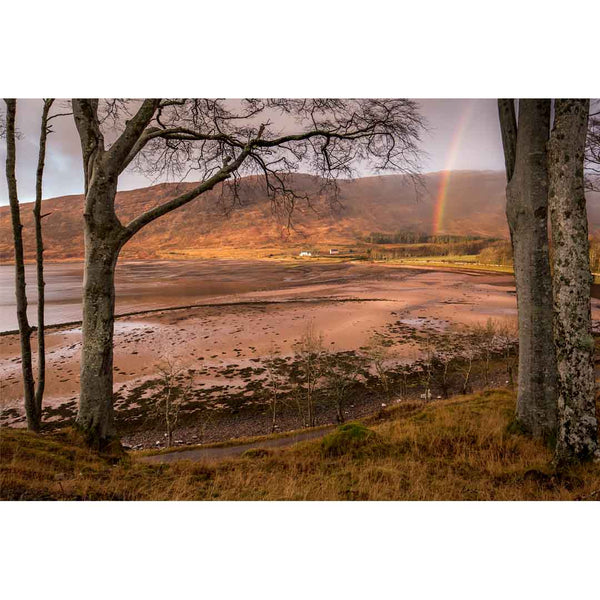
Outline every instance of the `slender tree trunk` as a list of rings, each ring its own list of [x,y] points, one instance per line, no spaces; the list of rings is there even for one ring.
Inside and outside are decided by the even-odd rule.
[[[28,429],[39,432],[40,424],[40,415],[37,410],[35,398],[31,351],[31,329],[27,315],[27,301],[22,232],[16,175],[16,133],[15,129],[16,113],[16,99],[6,99],[7,112],[6,119],[6,135],[7,143],[6,174],[8,187],[14,245],[15,267],[15,284],[18,324],[20,336],[22,374],[23,378],[24,400]]]
[[[106,184],[98,185],[99,189],[93,189],[87,192],[84,231],[85,252],[82,331],[83,341],[80,384],[81,391],[77,425],[84,434],[89,444],[97,448],[104,448],[116,435],[113,406],[113,348],[115,289],[114,281],[115,269],[122,242],[122,228],[112,208],[116,191],[116,180]]]
[[[172,446],[173,434],[173,424],[172,426],[171,418],[169,412],[168,412],[166,421],[167,427],[167,445],[169,448]],[[171,410],[170,404],[166,405],[168,406],[167,411]]]
[[[468,362],[468,366],[465,372],[464,378],[464,382],[462,388],[462,394],[465,395],[468,393],[468,390],[472,368],[472,358],[469,358]]]
[[[36,198],[33,212],[34,216],[36,248],[37,285],[38,295],[37,320],[38,362],[37,384],[35,390],[35,401],[36,409],[41,421],[42,407],[42,402],[45,386],[45,320],[44,316],[45,308],[45,291],[43,255],[44,249],[43,245],[41,205],[42,201],[43,177],[45,162],[47,136],[49,132],[48,127],[48,115],[54,100],[44,100],[41,124],[40,141],[36,179]]]
[[[588,230],[583,167],[589,108],[589,100],[556,100],[554,125],[549,142],[549,188],[553,251],[554,327],[558,369],[558,433],[555,459],[559,464],[593,458],[598,449],[598,426],[595,413],[594,346],[591,323],[590,288],[593,279],[590,272]]]
[[[499,100],[500,116],[508,178],[506,211],[512,242],[517,295],[519,334],[519,354],[517,418],[523,428],[535,437],[551,439],[556,435],[557,411],[557,377],[555,352],[552,340],[552,284],[549,261],[548,226],[548,203],[547,144],[549,133],[551,102],[547,100],[520,100],[518,128],[515,123],[513,100]]]
[[[343,409],[344,406],[343,397],[338,397],[337,404],[336,402],[337,416],[337,420],[340,424],[344,423],[345,419]]]

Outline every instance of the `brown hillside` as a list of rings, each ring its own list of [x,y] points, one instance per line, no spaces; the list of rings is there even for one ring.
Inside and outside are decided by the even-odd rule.
[[[354,244],[358,237],[373,231],[386,232],[408,229],[430,233],[432,229],[435,204],[442,172],[425,175],[426,192],[417,200],[414,188],[406,177],[397,174],[340,182],[340,204],[333,205],[319,193],[319,179],[308,175],[293,175],[295,189],[311,196],[310,206],[305,202],[299,202],[293,216],[293,228],[289,230],[285,216],[274,211],[261,179],[248,178],[242,181],[239,204],[227,211],[228,202],[221,199],[221,190],[216,189],[148,226],[127,244],[121,255],[126,258],[151,258],[193,254],[204,249],[213,249],[217,252],[238,249],[274,248],[289,249],[312,244]],[[442,231],[451,234],[508,237],[504,211],[504,173],[460,171],[452,174],[449,184]],[[83,254],[82,219],[83,196],[77,195],[44,200],[44,212],[51,213],[43,222],[47,260],[79,259]],[[193,183],[166,183],[146,188],[120,192],[117,196],[117,212],[124,223],[145,210],[192,187]],[[0,206],[0,261],[12,261],[9,209]],[[27,258],[34,256],[31,204],[22,204]],[[599,194],[595,194],[589,201],[591,231],[600,229]]]

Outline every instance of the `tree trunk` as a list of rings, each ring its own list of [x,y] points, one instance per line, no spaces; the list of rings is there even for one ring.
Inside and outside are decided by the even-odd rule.
[[[552,284],[549,261],[548,226],[548,183],[546,146],[549,134],[551,104],[549,100],[521,100],[513,152],[508,151],[510,131],[509,119],[500,104],[500,112],[507,167],[507,202],[506,211],[512,242],[517,296],[519,332],[519,353],[517,419],[525,430],[535,437],[551,439],[556,435],[557,411],[557,385],[555,352],[552,340]],[[512,159],[513,169],[509,168]]]
[[[343,408],[343,399],[339,398],[336,404],[337,414],[337,421],[339,424],[343,424],[345,420]]]
[[[6,170],[13,235],[15,263],[15,286],[18,324],[20,336],[22,373],[23,377],[24,400],[28,429],[39,432],[41,416],[36,407],[31,352],[31,329],[27,315],[27,301],[22,232],[16,175],[16,133],[15,129],[16,113],[16,99],[7,99],[6,131],[7,147]]]
[[[48,115],[54,100],[50,99],[44,101],[41,123],[40,141],[36,181],[36,198],[33,212],[34,216],[36,245],[37,288],[38,292],[37,323],[38,358],[37,381],[35,392],[35,400],[36,410],[41,419],[43,397],[45,386],[45,320],[44,316],[45,308],[45,290],[43,256],[44,249],[43,245],[41,205],[42,201],[43,177],[46,152],[46,144],[48,132]]]
[[[465,395],[468,393],[471,372],[472,370],[472,360],[473,359],[469,358],[468,366],[465,373],[463,386],[462,387],[462,394]]]
[[[595,410],[594,347],[591,324],[590,288],[592,277],[590,272],[588,230],[583,169],[589,105],[589,100],[557,100],[555,104],[555,120],[549,143],[549,189],[553,253],[554,327],[558,369],[558,431],[556,451],[556,460],[558,464],[593,458],[598,448],[598,434]]]
[[[80,384],[81,390],[77,424],[91,446],[102,449],[116,436],[113,406],[113,346],[115,291],[114,280],[116,263],[122,243],[121,236],[122,228],[112,208],[116,191],[116,180],[105,189],[88,191],[86,198],[86,209],[84,231],[85,252],[82,331],[83,341]]]

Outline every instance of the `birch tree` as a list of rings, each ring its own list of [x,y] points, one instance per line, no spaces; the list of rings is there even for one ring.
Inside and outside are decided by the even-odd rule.
[[[34,207],[34,220],[36,247],[36,272],[38,297],[37,302],[37,338],[38,348],[37,381],[35,392],[35,405],[41,422],[42,403],[45,386],[46,363],[45,358],[45,292],[44,269],[44,254],[42,220],[46,215],[42,213],[43,177],[45,165],[47,137],[51,130],[49,121],[59,115],[50,116],[50,111],[54,102],[54,99],[44,99],[43,104],[41,122],[37,170],[36,171],[36,195]]]
[[[50,130],[49,122],[52,118],[49,113],[53,103],[52,99],[44,100],[42,112],[38,159],[36,174],[36,198],[34,208],[34,216],[36,247],[36,266],[38,297],[37,323],[38,343],[38,361],[37,384],[33,374],[31,343],[31,336],[33,329],[29,323],[27,312],[27,299],[22,229],[16,172],[16,125],[17,103],[16,99],[6,99],[6,123],[0,132],[6,138],[7,148],[6,169],[13,236],[15,263],[15,285],[18,323],[20,339],[22,372],[24,393],[24,401],[28,430],[39,431],[41,426],[42,404],[45,382],[44,292],[42,218],[41,207],[47,136]]]
[[[548,191],[547,148],[550,126],[551,100],[519,100],[518,124],[513,99],[500,99],[498,103],[507,177],[506,212],[513,250],[518,310],[519,342],[518,389],[516,417],[522,427],[535,437],[552,439],[556,433],[557,415],[557,379],[556,358],[553,342],[553,307],[548,235]]]
[[[305,400],[305,411],[306,419],[305,426],[313,428],[316,424],[315,398],[322,385],[325,374],[325,351],[322,334],[316,330],[314,322],[310,321],[306,326],[298,342],[294,343],[294,354],[297,362],[299,374],[298,380],[299,386],[299,393],[303,395]]]
[[[119,253],[124,244],[149,223],[190,202],[219,185],[235,195],[240,176],[254,173],[262,176],[268,195],[290,211],[304,197],[296,193],[287,174],[301,169],[323,176],[328,183],[339,176],[352,174],[358,164],[375,170],[414,173],[417,167],[418,143],[422,123],[415,103],[407,100],[328,100],[271,100],[147,99],[135,102],[117,101],[101,102],[97,99],[74,99],[72,103],[75,122],[81,143],[85,184],[84,235],[85,255],[83,305],[83,344],[81,364],[81,390],[77,423],[91,445],[102,446],[116,436],[113,412],[113,331],[115,298],[114,275]],[[157,175],[183,176],[194,169],[200,181],[191,189],[144,212],[128,223],[122,223],[115,212],[115,198],[120,174],[131,164]],[[105,136],[107,123],[113,123],[118,133],[111,144]],[[283,131],[272,123],[274,115],[283,115],[289,131]]]
[[[555,104],[555,117],[549,143],[549,190],[553,256],[554,331],[558,373],[558,430],[556,450],[556,459],[559,464],[592,458],[598,450],[598,428],[595,409],[594,340],[592,333],[590,291],[592,280],[590,270],[587,214],[584,187],[584,165],[590,100],[574,99],[556,99]]]

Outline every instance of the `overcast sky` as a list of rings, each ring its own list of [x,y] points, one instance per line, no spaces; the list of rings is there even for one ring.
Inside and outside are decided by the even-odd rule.
[[[465,100],[428,99],[419,101],[422,113],[429,123],[429,131],[425,134],[422,146],[428,156],[423,161],[423,170],[427,172],[447,169],[502,170],[504,166],[496,103],[495,99]],[[49,137],[44,184],[44,198],[83,193],[83,181],[79,143],[72,116],[53,120],[54,133]],[[17,148],[17,173],[20,201],[25,202],[34,200],[41,105],[41,100],[18,100],[17,125],[22,136]],[[137,173],[126,172],[120,177],[119,190],[125,190],[148,186],[155,182]],[[8,204],[6,181],[3,171],[0,181],[0,204]],[[5,141],[0,139],[0,160],[4,166],[6,151]]]

